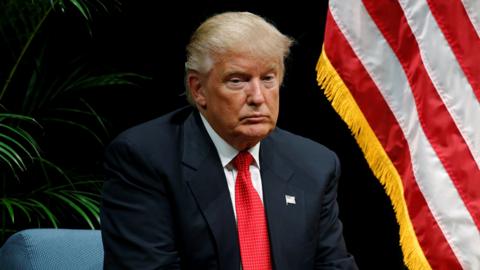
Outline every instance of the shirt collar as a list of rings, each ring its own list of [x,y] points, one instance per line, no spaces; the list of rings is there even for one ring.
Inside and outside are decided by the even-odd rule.
[[[212,140],[216,148],[220,158],[223,167],[227,166],[235,157],[239,152],[239,151],[229,144],[222,138],[221,138],[211,126],[204,116],[200,113],[201,118],[204,125],[206,129],[208,134]],[[254,160],[254,164],[259,168],[260,168],[259,158],[259,154],[260,142],[254,146],[248,149],[248,152],[252,155]]]

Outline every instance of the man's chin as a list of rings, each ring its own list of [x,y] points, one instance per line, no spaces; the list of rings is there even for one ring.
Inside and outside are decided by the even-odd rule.
[[[242,132],[242,137],[249,141],[254,141],[258,142],[267,136],[273,129],[270,125],[258,124],[256,125],[251,125]]]

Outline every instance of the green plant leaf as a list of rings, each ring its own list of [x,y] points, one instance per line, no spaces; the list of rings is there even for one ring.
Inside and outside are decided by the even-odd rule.
[[[46,117],[45,118],[41,118],[45,121],[55,122],[62,123],[68,125],[79,128],[85,131],[94,137],[95,140],[98,141],[101,146],[105,146],[104,145],[102,141],[98,135],[91,129],[85,125],[72,121],[58,118]]]
[[[79,100],[90,110],[88,111],[71,108],[54,108],[50,111],[62,113],[60,114],[64,116],[65,116],[65,113],[77,114],[78,115],[88,116],[94,118],[97,123],[101,126],[104,133],[108,136],[109,134],[108,130],[105,125],[105,119],[98,114],[93,108],[92,106],[82,99]]]
[[[107,136],[109,135],[109,133],[105,125],[103,120],[102,119],[93,108],[92,106],[83,99],[80,99],[81,102],[88,108],[91,113],[95,118],[98,124],[100,125]]]
[[[64,172],[64,170],[52,162],[48,160],[41,157],[35,158],[35,159],[41,162],[41,164],[44,164],[51,168],[52,168],[61,175],[64,179],[68,181],[70,187],[75,188],[75,186],[68,175]],[[47,178],[48,180],[48,177]]]
[[[84,195],[84,196],[93,200],[95,201],[97,201],[91,198],[92,197],[97,197],[95,198],[100,199],[101,197],[101,195],[97,193],[94,193],[85,191],[75,190],[75,193],[80,195]]]
[[[12,205],[10,201],[6,199],[2,199],[2,204],[7,208],[10,218],[10,220],[13,222],[11,223],[15,223],[15,218],[14,211]]]
[[[91,219],[85,212],[82,208],[69,198],[68,197],[58,193],[52,192],[47,192],[47,194],[52,195],[50,196],[55,197],[68,205],[74,210],[82,217],[84,221],[86,221],[91,229],[95,229],[95,227],[92,222]]]
[[[97,220],[97,223],[100,223],[100,215],[99,217],[100,211],[100,203],[84,195],[79,194],[76,192],[71,192],[67,190],[62,192],[64,193],[64,194],[75,200],[80,204],[84,206],[84,208],[90,212],[93,217]]]
[[[88,116],[96,116],[91,112],[79,109],[69,108],[57,107],[59,108],[52,108],[51,111],[53,111],[63,113],[71,113]]]
[[[82,14],[86,21],[89,21],[91,18],[91,14],[89,9],[88,6],[87,7],[83,1],[71,0],[69,0],[70,3],[74,5],[81,14]]]
[[[0,92],[0,101],[11,83],[11,81],[30,46],[52,9],[52,7],[48,1],[36,1],[34,5],[32,5],[31,1],[19,0],[6,0],[0,8],[2,12],[0,16],[0,28],[2,32],[9,31],[14,35],[6,35],[9,37],[13,36],[17,38],[13,41],[17,43],[9,48],[18,48],[18,50],[12,50],[12,56],[14,64],[11,68]],[[9,41],[12,39],[6,39],[3,41]],[[28,13],[28,17],[24,15]]]
[[[34,159],[42,160],[43,158],[41,154],[40,153],[40,147],[34,138],[26,131],[20,127],[17,127],[15,130],[31,144],[36,154],[36,156]],[[44,178],[47,179],[48,179],[48,174],[43,162],[39,162]]]
[[[49,220],[55,228],[58,228],[58,223],[57,225],[58,220],[51,210],[50,212],[50,210],[44,204],[39,201],[35,199],[28,199],[29,203],[30,202],[40,210],[44,212],[47,216]]]
[[[10,83],[15,75],[20,64],[32,45],[33,41],[41,31],[45,22],[52,12],[53,8],[58,6],[61,12],[66,11],[65,4],[66,0],[37,1],[27,0],[5,0],[0,2],[0,33],[4,36],[3,40],[7,43],[6,45],[11,51],[12,61],[12,65],[7,73],[9,74],[0,90],[0,101],[9,87]],[[82,15],[87,26],[88,30],[91,36],[91,32],[90,22],[92,18],[91,11],[85,0],[68,0],[69,4]],[[108,8],[99,0],[94,2],[90,2],[95,10],[104,10],[108,12]],[[113,6],[117,6],[115,2]]]
[[[19,114],[5,113],[0,113],[0,121],[4,121],[6,119],[13,119],[25,121],[33,123],[41,127],[41,126],[35,119],[35,118],[28,116]]]
[[[18,177],[16,173],[16,171],[13,165],[10,160],[10,158],[5,157],[3,153],[2,152],[1,150],[0,152],[0,159],[4,161],[9,167],[14,176],[18,179]]]
[[[19,154],[12,148],[8,145],[2,142],[0,142],[0,152],[4,154],[4,156],[5,156],[16,164],[18,168],[22,171],[24,171],[26,170],[26,166]]]
[[[107,74],[96,76],[90,76],[81,80],[77,81],[65,89],[65,91],[69,91],[83,89],[90,89],[103,86],[118,86],[123,85],[134,86],[138,87],[139,86],[135,81],[137,80],[142,81],[151,79],[150,77],[144,76],[138,74],[132,73],[113,73],[111,74]]]
[[[34,61],[32,61],[35,65],[31,73],[26,90],[25,96],[22,103],[22,112],[27,115],[32,115],[37,109],[36,103],[35,101],[40,99],[43,95],[42,86],[43,79],[42,72],[47,68],[43,68],[47,65],[43,63],[46,53],[46,43],[39,48],[39,57],[32,57]]]
[[[13,138],[4,134],[0,133],[0,137],[5,139],[11,142],[21,149],[32,161],[33,159],[33,157],[29,150],[26,149],[20,142]]]
[[[4,128],[13,133],[16,134],[21,137],[24,141],[28,143],[28,144],[34,152],[35,152],[36,156],[40,156],[39,150],[39,146],[32,136],[27,132],[19,127],[15,128],[12,127],[7,125],[3,124],[0,123],[0,127]],[[29,151],[25,151],[29,153],[31,152]],[[32,155],[30,154],[30,156],[34,156]]]
[[[21,210],[25,215],[28,219],[29,222],[31,222],[31,216],[29,212],[32,210],[28,208],[30,207],[27,205],[21,200],[14,198],[11,199],[5,198],[5,200],[10,200],[11,205],[14,206],[15,206]]]
[[[32,105],[30,106],[35,106],[37,108],[41,108],[50,102],[54,101],[69,85],[75,82],[79,78],[88,77],[91,71],[87,67],[86,63],[79,60],[75,60],[70,66],[76,67],[67,73],[66,77],[60,76],[61,77],[56,77],[54,81],[49,85],[49,87],[42,91],[42,97],[32,100]]]

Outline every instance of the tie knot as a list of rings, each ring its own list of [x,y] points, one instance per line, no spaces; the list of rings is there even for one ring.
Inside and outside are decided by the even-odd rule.
[[[237,154],[237,155],[233,160],[233,164],[238,171],[247,170],[248,172],[249,165],[252,163],[253,157],[248,151],[242,151]]]

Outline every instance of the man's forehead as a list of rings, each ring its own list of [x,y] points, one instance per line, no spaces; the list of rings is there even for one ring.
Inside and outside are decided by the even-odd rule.
[[[226,57],[217,63],[217,66],[222,69],[223,73],[242,72],[251,71],[264,72],[268,72],[277,71],[279,67],[277,61],[270,59],[265,59],[252,57],[234,56],[229,56],[231,57]]]

